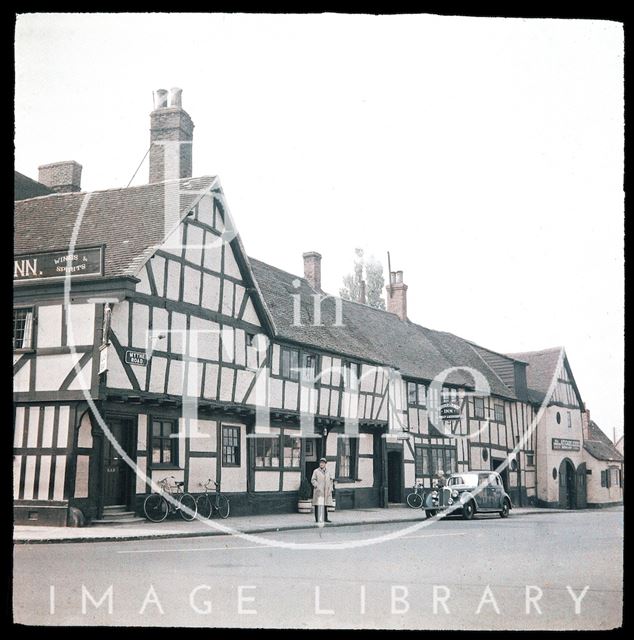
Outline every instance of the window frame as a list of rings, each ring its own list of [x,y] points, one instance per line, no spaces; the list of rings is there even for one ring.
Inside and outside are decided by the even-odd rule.
[[[359,438],[350,436],[337,436],[337,448],[336,461],[335,478],[337,482],[355,482],[358,478],[358,466]],[[347,455],[348,459],[348,475],[342,475],[341,464],[341,460],[343,453],[342,448],[349,444],[349,450]]]
[[[149,437],[148,458],[151,469],[180,469],[179,460],[179,438],[170,436],[179,433],[179,423],[178,419],[158,417],[152,417],[149,421]],[[167,462],[161,460],[157,462],[154,459],[154,441],[157,437],[161,442],[166,441],[170,443],[170,451],[171,459]],[[170,435],[166,435],[154,436],[154,426],[156,422],[162,425],[171,424]],[[161,444],[160,450],[162,459],[164,449]]]
[[[505,413],[505,406],[503,402],[499,401],[494,401],[494,418],[496,423],[501,424],[506,424]],[[498,414],[498,408],[501,408],[501,420]]]
[[[255,471],[296,471],[301,470],[302,458],[302,439],[299,431],[291,429],[284,430],[275,435],[260,435],[250,438],[253,444],[251,445],[252,457],[250,467]],[[286,437],[299,441],[299,446],[297,456],[297,465],[293,466],[285,466],[284,443]],[[262,465],[258,464],[258,459],[264,456],[258,456],[258,445],[264,441],[271,441],[277,443],[270,450],[269,460],[271,461],[271,465]],[[278,465],[272,465],[274,457],[277,457]],[[276,448],[277,456],[272,455]],[[291,461],[296,459],[291,455]],[[296,448],[292,447],[293,451]]]
[[[474,397],[474,419],[486,419],[486,411],[485,406],[484,397]],[[479,408],[479,403],[481,406],[481,413],[480,415]]]
[[[427,404],[426,399],[426,386],[425,384],[412,381],[407,381],[407,407],[426,408]],[[412,400],[410,396],[413,389],[415,398]]]
[[[437,475],[438,467],[438,461],[441,460],[442,468],[447,476],[457,472],[457,452],[455,446],[414,444],[415,477],[433,477]]]
[[[299,365],[300,360],[299,357],[300,349],[286,346],[280,346],[280,361],[279,374],[281,378],[295,382],[298,382],[300,378]],[[285,358],[287,361],[285,364]]]
[[[36,334],[35,330],[36,306],[27,304],[13,306],[13,335],[12,337],[13,351],[22,353],[27,352],[35,351],[35,340]],[[29,333],[29,342],[28,346],[15,347],[15,332],[16,312],[20,311],[26,311],[28,316],[29,310],[31,315],[29,324],[25,318],[25,329],[28,323]],[[24,336],[22,340],[24,343]]]
[[[238,425],[221,424],[221,466],[228,468],[236,468],[241,466],[242,457],[241,434],[241,429]],[[237,462],[228,462],[226,459],[227,447],[232,447],[237,450],[237,456],[234,450],[234,458],[237,457]],[[225,445],[225,434],[232,431],[233,437],[237,432],[237,444]]]

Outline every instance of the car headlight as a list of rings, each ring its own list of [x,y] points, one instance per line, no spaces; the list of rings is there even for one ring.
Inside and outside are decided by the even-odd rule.
[[[453,501],[450,497],[448,500],[448,505],[452,505],[453,503]]]
[[[452,498],[457,498],[459,494],[457,490],[454,489],[451,494]]]

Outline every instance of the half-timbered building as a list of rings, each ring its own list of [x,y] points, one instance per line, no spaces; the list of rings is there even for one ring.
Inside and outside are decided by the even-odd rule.
[[[584,454],[573,443],[582,441],[584,408],[563,350],[509,355],[497,353],[451,334],[425,328],[407,318],[407,287],[400,272],[390,273],[387,311],[329,296],[321,290],[321,256],[315,252],[304,253],[304,276],[297,276],[248,256],[233,221],[218,177],[191,177],[192,124],[175,90],[170,106],[163,91],[151,116],[150,182],[146,185],[86,193],[80,190],[81,165],[71,162],[43,166],[38,183],[22,176],[16,189],[14,292],[14,489],[16,522],[59,524],[106,520],[114,512],[137,514],[153,483],[168,475],[184,482],[186,491],[199,494],[206,479],[215,479],[230,498],[233,514],[295,511],[299,487],[325,455],[335,471],[337,508],[380,507],[403,502],[408,489],[418,480],[428,487],[437,471],[499,468],[515,505],[561,503],[561,474],[568,483],[580,482]],[[169,163],[161,148],[171,141],[180,144],[176,178],[167,180]],[[566,506],[584,506],[568,490],[565,484]]]

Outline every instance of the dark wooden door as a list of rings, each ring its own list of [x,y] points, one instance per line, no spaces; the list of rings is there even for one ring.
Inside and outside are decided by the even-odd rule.
[[[129,466],[114,446],[108,437],[104,437],[104,506],[117,505],[127,505],[129,496],[128,495],[130,472]],[[108,425],[113,437],[125,451],[129,452],[129,443],[131,432],[131,422],[126,420],[109,420]]]
[[[576,483],[576,476],[574,466],[568,459],[564,459],[560,465],[559,470],[559,507],[566,509],[574,509],[576,505],[575,495]]]
[[[586,482],[587,478],[586,467],[586,463],[581,463],[576,470],[576,509],[583,509],[587,508],[587,489]]]
[[[400,451],[388,451],[387,457],[388,459],[388,502],[403,502],[402,459],[402,455]]]

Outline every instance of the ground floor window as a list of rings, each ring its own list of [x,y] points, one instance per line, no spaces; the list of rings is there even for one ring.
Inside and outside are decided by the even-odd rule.
[[[622,487],[622,477],[621,470],[618,468],[612,467],[601,472],[601,486],[603,487],[610,488],[611,486]]]
[[[258,437],[254,438],[254,466],[258,468],[283,467],[289,469],[296,469],[300,467],[301,445],[301,438],[292,434],[285,433],[272,437]]]
[[[173,420],[152,420],[152,465],[155,466],[163,465],[178,466],[178,438],[172,436],[178,433],[178,429],[177,422]]]
[[[447,475],[457,472],[457,464],[456,451],[454,447],[415,445],[415,469],[416,477],[435,476],[441,470]]]
[[[240,428],[236,426],[222,426],[222,466],[240,466]]]
[[[348,479],[356,479],[357,439],[345,436],[337,438],[337,469],[336,474],[337,478]]]
[[[268,467],[279,467],[279,437],[268,438],[260,437],[254,438],[255,446],[255,467],[259,467],[263,468]]]

